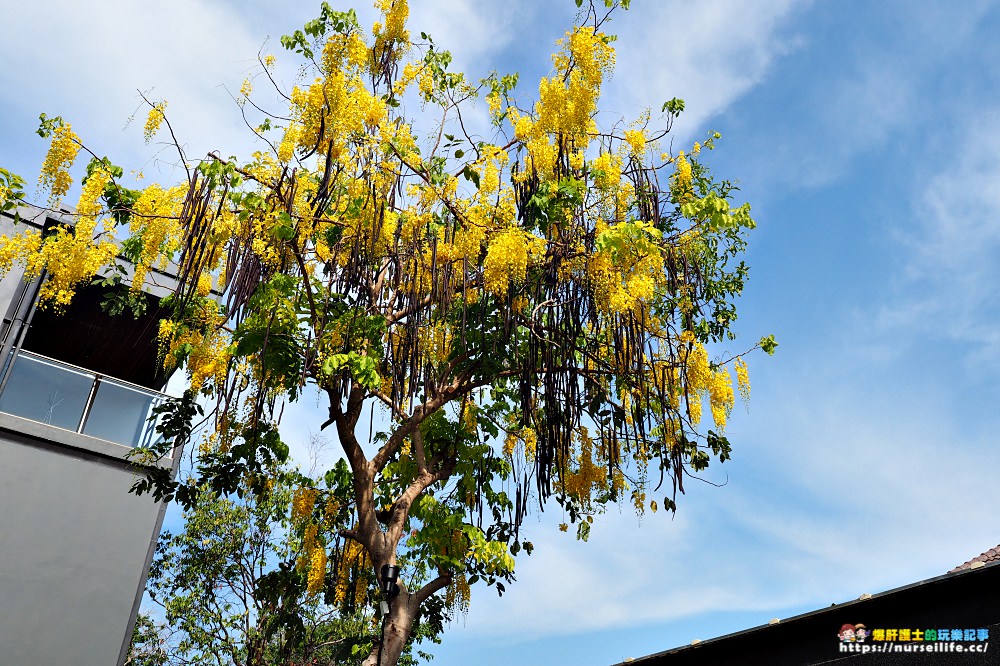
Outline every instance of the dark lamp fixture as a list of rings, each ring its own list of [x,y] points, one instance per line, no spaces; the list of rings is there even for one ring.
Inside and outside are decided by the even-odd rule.
[[[384,595],[388,598],[394,598],[399,594],[400,588],[396,582],[399,574],[399,567],[386,564],[381,567],[381,589]]]

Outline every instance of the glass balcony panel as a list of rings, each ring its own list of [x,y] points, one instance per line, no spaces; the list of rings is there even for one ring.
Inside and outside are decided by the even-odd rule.
[[[0,411],[128,446],[150,446],[161,438],[155,432],[156,421],[150,421],[152,409],[169,398],[163,394],[92,373],[46,357],[22,350],[13,359],[7,382],[0,397]],[[94,395],[88,411],[87,402],[93,389]]]
[[[106,378],[101,378],[92,406],[83,429],[83,434],[130,446],[147,445],[153,442],[152,424],[148,423],[152,408],[161,402],[157,395],[115,382]]]
[[[77,432],[95,378],[93,374],[82,372],[48,360],[22,353],[15,358],[9,373],[9,377],[0,400],[0,411]]]

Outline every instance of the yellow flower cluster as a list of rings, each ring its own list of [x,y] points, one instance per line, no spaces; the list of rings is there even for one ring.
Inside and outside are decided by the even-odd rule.
[[[428,66],[421,69],[417,78],[418,84],[418,89],[422,98],[426,101],[430,101],[432,99],[435,87],[433,72]]]
[[[39,183],[43,191],[48,190],[50,194],[49,202],[53,205],[63,196],[67,193],[72,183],[72,179],[68,171],[74,162],[81,146],[78,136],[72,130],[71,125],[67,123],[54,128],[52,141],[42,166],[39,179]]]
[[[216,451],[218,449],[219,439],[219,434],[216,430],[215,432],[205,433],[198,447],[199,453],[203,455]]]
[[[142,191],[134,206],[129,228],[132,236],[141,238],[143,244],[136,265],[131,287],[133,292],[141,290],[147,272],[154,264],[161,269],[166,267],[168,257],[181,247],[183,232],[178,219],[186,190],[186,186],[178,186],[165,190],[158,185],[153,184]]]
[[[708,388],[711,383],[712,377],[707,351],[701,343],[692,341],[685,359],[686,367],[685,379],[687,404],[690,418],[692,425],[696,426],[701,422],[702,408],[702,392]]]
[[[634,274],[629,276],[624,286],[619,285],[609,293],[608,308],[611,312],[622,314],[632,311],[637,311],[640,305],[651,300],[655,289],[655,280],[650,274]]]
[[[164,112],[167,103],[163,101],[152,106],[148,114],[144,127],[144,137],[146,142],[149,143],[153,137],[159,130],[165,118]]]
[[[230,355],[227,340],[218,329],[213,328],[194,346],[187,360],[187,367],[191,378],[190,385],[192,390],[197,391],[209,380],[213,380],[219,386],[225,381]]]
[[[336,33],[329,37],[323,52],[322,67],[323,71],[329,73],[346,68],[356,70],[367,67],[370,53],[367,45],[362,37],[355,31],[347,35]]]
[[[625,141],[629,146],[633,155],[638,157],[644,153],[646,148],[646,138],[642,130],[627,130],[624,134]]]
[[[169,371],[177,366],[177,350],[187,345],[191,345],[191,350],[187,357],[186,364],[192,390],[197,391],[210,380],[219,385],[225,381],[231,355],[228,338],[222,327],[224,316],[219,311],[218,305],[211,301],[203,301],[198,311],[196,326],[190,327],[167,319],[161,320],[158,335],[158,341],[165,371]]]
[[[525,456],[527,460],[533,460],[537,446],[537,436],[535,430],[532,428],[527,428],[522,432],[522,437],[524,442]]]
[[[598,307],[604,312],[622,315],[628,313],[640,314],[640,309],[654,299],[657,287],[663,280],[663,257],[651,235],[641,236],[635,234],[635,225],[620,223],[610,226],[600,220],[595,228],[598,237],[608,238],[614,244],[587,257],[586,276]]]
[[[536,107],[537,121],[542,131],[581,137],[587,134],[590,130],[604,75],[614,68],[615,55],[606,35],[588,27],[578,27],[567,33],[567,38],[559,41],[562,50],[553,56],[556,72],[555,76],[542,79],[539,88],[539,101]]]
[[[714,422],[720,431],[725,429],[728,416],[734,404],[734,396],[731,377],[728,371],[723,368],[711,373],[711,379],[708,389],[709,400]]]
[[[316,548],[317,542],[318,526],[311,523],[305,527],[302,538],[301,553],[297,560],[297,566],[300,571],[307,570],[311,562],[311,551]]]
[[[680,151],[678,155],[675,159],[675,171],[672,177],[671,184],[671,189],[674,196],[678,202],[685,202],[694,196],[692,178],[692,169],[690,164],[685,155],[685,151]]]
[[[509,162],[509,156],[507,152],[494,145],[485,145],[481,150],[482,157],[476,164],[477,169],[480,173],[480,182],[478,193],[480,199],[485,200],[500,190],[501,181],[500,177],[501,171]]]
[[[92,279],[102,267],[112,262],[119,250],[112,240],[101,239],[109,230],[109,222],[105,221],[103,232],[97,233],[98,216],[102,210],[98,200],[111,177],[107,170],[99,168],[89,178],[83,189],[77,206],[80,214],[75,227],[60,226],[43,243],[38,232],[30,230],[14,236],[0,238],[0,274],[7,273],[17,261],[24,264],[26,278],[34,277],[46,270],[47,278],[39,292],[39,303],[60,308],[70,303],[79,285]]]
[[[196,288],[196,294],[201,297],[207,297],[211,292],[213,284],[213,279],[211,275],[207,273],[203,273],[199,276]]]
[[[528,234],[517,227],[510,227],[495,235],[490,241],[483,265],[483,285],[485,290],[497,296],[506,296],[511,283],[517,285],[522,284],[526,276],[529,255]]]
[[[426,334],[422,337],[425,347],[425,354],[430,361],[435,364],[440,363],[447,359],[451,351],[451,347],[453,335],[451,330],[451,326],[443,322],[439,322],[429,326]]]
[[[697,426],[701,420],[703,396],[707,395],[714,423],[720,430],[724,430],[735,401],[731,375],[724,367],[712,369],[708,359],[708,353],[704,346],[695,340],[690,332],[686,331],[680,337],[681,341],[688,344],[688,350],[684,358],[685,366],[685,384],[686,400],[692,425]],[[741,394],[745,383],[748,398],[749,387],[745,364],[738,358],[735,364]],[[674,389],[680,392],[680,386]]]
[[[325,548],[317,538],[318,526],[311,523],[305,527],[302,539],[301,552],[298,558],[297,565],[298,569],[306,573],[307,589],[307,594],[314,594],[322,590],[325,579],[327,560],[327,556]]]
[[[512,457],[518,441],[517,435],[513,432],[508,432],[505,438],[503,448],[503,454],[508,457]]]
[[[375,52],[380,53],[384,50],[388,51],[391,60],[395,61],[407,51],[409,46],[410,35],[405,26],[409,15],[408,0],[376,0],[375,7],[380,10],[383,16],[381,22],[374,23],[372,32],[375,39]]]
[[[636,511],[640,514],[644,513],[645,508],[646,492],[639,490],[635,490],[632,494],[632,498]]]
[[[420,63],[409,62],[404,65],[401,73],[397,78],[393,84],[393,92],[395,96],[402,96],[408,88],[421,72],[422,66]]]
[[[83,187],[77,205],[76,212],[81,217],[77,225],[79,232],[81,223],[92,230],[96,227],[96,218],[103,211],[99,201],[107,186],[111,181],[111,175],[105,167],[101,166],[94,170]]]
[[[737,358],[734,364],[737,377],[738,390],[744,402],[748,402],[750,395],[750,387],[749,374],[747,365],[741,358]]]
[[[593,119],[603,77],[613,69],[615,57],[607,36],[586,27],[578,27],[568,33],[566,38],[559,41],[560,51],[553,56],[555,71],[553,76],[542,79],[539,84],[539,99],[535,106],[533,117],[523,116],[513,107],[506,109],[517,139],[524,142],[527,150],[523,168],[515,180],[527,178],[533,170],[544,180],[551,178],[555,172],[560,143],[571,148],[573,152],[584,150],[597,129]],[[490,100],[491,105],[499,103]]]
[[[528,427],[518,431],[509,431],[504,441],[503,450],[504,454],[510,459],[519,441],[523,442],[523,447],[525,459],[529,461],[533,460],[537,447],[537,433],[533,428]]]
[[[339,502],[332,498],[328,498],[323,510],[324,516],[323,520],[325,525],[329,528],[333,527],[336,518],[340,509],[340,505]]]
[[[300,139],[302,133],[299,125],[292,123],[286,130],[281,141],[278,146],[277,153],[277,157],[280,162],[285,163],[290,162]]]
[[[594,180],[594,185],[599,189],[605,191],[611,190],[619,185],[621,178],[622,159],[619,155],[609,152],[604,152],[590,162],[590,170]]]
[[[278,157],[283,163],[289,161],[297,148],[301,148],[303,153],[317,152],[338,160],[348,160],[351,155],[364,156],[367,150],[356,145],[357,138],[377,128],[382,132],[382,126],[388,117],[386,102],[369,90],[365,82],[364,60],[368,55],[367,47],[358,35],[353,34],[348,36],[335,35],[329,39],[324,49],[322,70],[323,76],[318,78],[305,90],[297,86],[291,92],[291,121],[279,146]]]
[[[449,610],[467,615],[470,606],[471,590],[465,571],[460,571],[453,574],[452,581],[446,590],[446,605]]]
[[[354,598],[355,608],[363,605],[367,590],[362,574],[371,566],[367,551],[359,542],[348,539],[345,544],[337,565],[336,578],[334,594],[334,602],[337,606],[345,603],[351,584],[354,584]]]
[[[327,560],[327,555],[324,547],[318,545],[311,550],[309,569],[307,580],[307,594],[314,594],[322,590],[325,579]]]
[[[307,487],[300,487],[294,492],[293,497],[291,518],[293,522],[299,522],[305,520],[311,516],[318,492],[315,488]]]
[[[594,446],[601,443],[593,441],[585,427],[581,426],[575,432],[574,445],[567,463],[558,467],[559,471],[558,488],[578,501],[586,511],[590,511],[594,491],[607,491],[611,486],[617,491],[624,487],[625,483],[621,470],[615,469],[609,473],[608,464],[608,452],[604,446]]]
[[[502,112],[501,104],[503,103],[499,91],[493,91],[486,95],[486,101],[488,106],[491,119],[495,122],[498,122]]]

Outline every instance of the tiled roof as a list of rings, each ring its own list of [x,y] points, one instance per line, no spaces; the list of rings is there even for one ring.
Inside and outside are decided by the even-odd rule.
[[[997,547],[993,548],[954,568],[949,573],[970,569],[974,563],[988,564],[994,562],[1000,562],[1000,544]]]

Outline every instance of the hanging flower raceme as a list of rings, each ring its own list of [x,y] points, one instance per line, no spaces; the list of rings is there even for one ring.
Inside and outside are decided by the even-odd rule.
[[[352,539],[348,539],[344,545],[337,563],[335,588],[334,589],[334,603],[339,606],[344,605],[349,599],[348,594],[353,590],[353,595],[350,600],[356,608],[362,605],[367,594],[367,586],[368,582],[367,573],[371,565],[368,553],[362,545]]]
[[[52,141],[41,169],[39,180],[39,184],[43,191],[48,190],[50,193],[49,204],[54,206],[68,191],[73,182],[68,170],[73,164],[81,147],[79,137],[73,132],[70,124],[66,123],[59,125],[52,130]]]

